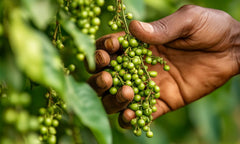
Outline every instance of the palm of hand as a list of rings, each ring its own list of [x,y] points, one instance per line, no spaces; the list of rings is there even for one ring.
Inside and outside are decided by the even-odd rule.
[[[174,110],[194,101],[206,95],[222,85],[231,77],[235,67],[232,62],[234,59],[232,56],[232,50],[228,46],[221,43],[221,47],[219,46],[220,41],[214,40],[216,41],[209,41],[209,45],[213,46],[209,48],[203,48],[200,40],[197,44],[191,43],[186,43],[184,49],[171,47],[172,43],[168,43],[167,45],[152,45],[150,48],[153,52],[154,55],[163,57],[167,61],[171,68],[169,72],[164,71],[159,65],[149,66],[149,70],[154,70],[159,73],[157,77],[152,79],[161,87],[161,95],[160,100],[158,103],[162,110],[162,111],[155,114],[156,116],[161,115],[169,111]],[[191,47],[195,47],[190,50],[185,48],[189,48]],[[221,52],[217,49],[222,48]],[[185,39],[184,42],[188,41],[188,39]],[[206,41],[202,43],[207,44]]]

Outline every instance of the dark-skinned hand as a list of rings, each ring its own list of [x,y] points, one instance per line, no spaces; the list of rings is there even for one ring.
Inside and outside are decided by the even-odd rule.
[[[158,76],[153,79],[161,89],[161,96],[157,101],[157,112],[152,114],[154,119],[166,113],[180,108],[210,93],[228,81],[232,76],[239,74],[240,46],[240,23],[223,11],[217,10],[191,5],[187,5],[182,7],[177,11],[171,15],[157,21],[149,23],[145,23],[137,21],[132,21],[129,26],[130,31],[133,36],[142,41],[150,44],[150,48],[153,52],[153,55],[163,57],[171,68],[169,72],[164,71],[161,65],[148,65],[150,70],[158,71]],[[122,127],[126,128],[130,127],[129,121],[135,117],[135,113],[126,107],[134,96],[133,90],[128,86],[123,86],[115,96],[108,93],[108,89],[112,86],[112,77],[108,72],[102,71],[109,64],[111,59],[113,59],[121,52],[121,48],[117,38],[125,33],[121,32],[104,36],[97,40],[96,44],[97,48],[96,55],[97,74],[94,74],[88,81],[90,84],[102,98],[103,104],[108,114],[122,112],[119,116],[119,122]]]

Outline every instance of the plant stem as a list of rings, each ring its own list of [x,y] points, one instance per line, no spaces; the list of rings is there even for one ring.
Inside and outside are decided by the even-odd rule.
[[[125,15],[125,11],[123,9],[123,4],[122,0],[120,0],[121,4],[122,14],[124,22],[125,32],[126,34],[130,35],[130,33],[128,27],[128,26]]]

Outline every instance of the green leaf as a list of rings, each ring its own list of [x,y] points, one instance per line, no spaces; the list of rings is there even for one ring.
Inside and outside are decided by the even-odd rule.
[[[143,20],[145,16],[145,7],[144,0],[128,0],[124,1],[124,3],[126,6],[127,11],[133,13],[134,19],[141,20]]]
[[[84,34],[77,28],[75,24],[68,19],[62,13],[62,16],[64,20],[61,22],[63,27],[67,33],[68,32],[73,38],[74,42],[77,47],[79,51],[84,51],[85,54],[87,59],[90,70],[94,70],[95,68],[95,63],[94,59],[95,47],[94,42],[88,35]]]
[[[53,4],[52,0],[22,0],[24,6],[25,6],[28,13],[26,14],[30,15],[31,18],[36,26],[41,29],[45,29],[50,20],[56,15],[56,2],[54,3]]]
[[[95,136],[99,144],[109,144],[112,142],[112,138],[111,131],[107,116],[101,103],[101,102],[94,91],[88,84],[84,83],[78,83],[71,77],[67,77],[66,81],[67,85],[67,90],[65,96],[66,101],[69,106],[76,114],[85,126],[89,127]]]
[[[13,57],[12,58],[12,54],[11,56],[8,56],[4,59],[0,59],[3,61],[0,61],[0,84],[3,80],[4,81],[7,83],[8,87],[12,87],[19,90],[22,88],[23,82],[24,81],[21,73],[20,72],[20,71],[16,65],[16,64]]]
[[[51,87],[59,92],[63,94],[65,81],[63,72],[61,68],[61,62],[56,50],[46,36],[42,33],[33,29],[24,22],[21,16],[21,10],[14,10],[11,14],[11,19],[9,29],[9,37],[11,46],[14,53],[16,57],[17,63],[23,72],[24,71],[27,76],[34,81],[47,86]]]

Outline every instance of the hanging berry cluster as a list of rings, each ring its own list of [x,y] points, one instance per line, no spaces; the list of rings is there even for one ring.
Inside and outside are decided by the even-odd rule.
[[[105,71],[111,73],[113,80],[113,85],[109,90],[110,94],[115,95],[120,87],[127,85],[132,87],[134,91],[134,98],[132,102],[127,106],[135,112],[136,117],[130,121],[133,128],[133,131],[136,136],[140,136],[142,134],[142,130],[146,132],[146,136],[150,138],[153,137],[153,133],[150,128],[153,118],[151,114],[157,111],[156,103],[156,99],[160,98],[160,89],[153,80],[151,80],[152,77],[156,77],[158,73],[155,71],[148,71],[148,67],[144,63],[155,65],[158,64],[162,64],[165,71],[169,71],[170,69],[169,65],[161,57],[153,56],[148,44],[140,41],[133,37],[130,33],[128,28],[127,19],[129,20],[133,18],[132,13],[125,13],[126,6],[124,5],[122,0],[116,0],[115,5],[110,5],[107,7],[108,11],[114,13],[113,19],[108,23],[112,30],[116,30],[119,28],[123,28],[126,34],[123,36],[119,36],[118,40],[122,47],[124,51],[122,55],[117,56],[116,60],[111,60],[110,65],[112,66]]]
[[[66,13],[69,16],[71,21],[75,23],[75,24],[82,33],[85,34],[89,35],[94,41],[95,39],[95,35],[99,28],[101,21],[99,17],[98,17],[101,13],[101,8],[104,4],[106,0],[59,0],[60,9]],[[56,22],[55,26],[55,30],[53,33],[53,44],[55,44],[57,48],[61,50],[65,47],[64,42],[66,40],[62,35],[61,29],[61,25],[59,22],[58,16]],[[85,55],[83,51],[77,51],[76,56],[77,60],[83,61],[85,57]]]
[[[57,94],[54,90],[50,89],[49,92],[47,92],[45,96],[48,101],[47,108],[42,107],[39,109],[39,113],[40,115],[38,118],[40,125],[40,130],[39,128],[40,134],[40,138],[39,136],[40,141],[45,142],[52,144],[56,143],[57,141],[56,135],[57,131],[56,129],[59,125],[59,120],[63,119],[62,118],[63,111],[66,109],[66,105],[63,101]]]

